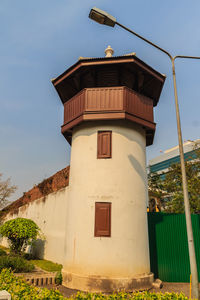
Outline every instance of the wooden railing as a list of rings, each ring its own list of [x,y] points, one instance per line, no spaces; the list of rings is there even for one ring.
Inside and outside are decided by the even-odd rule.
[[[131,114],[146,120],[153,122],[153,100],[142,95],[130,89],[126,88],[124,88],[124,94],[125,94],[124,98],[125,106],[124,108],[127,113]]]
[[[64,104],[64,124],[68,123],[79,116],[83,114],[84,109],[85,105],[85,90],[82,90],[82,91],[68,101]]]
[[[153,100],[144,96],[125,87],[112,87],[106,88],[88,88],[83,90],[64,104],[64,125],[84,114],[95,113],[106,113],[125,112],[129,114],[133,115],[151,122],[153,122]]]
[[[119,111],[123,110],[124,87],[118,87],[120,88],[113,87],[115,88],[102,88],[88,89],[86,90],[85,99],[85,111],[89,112],[89,111],[93,112],[98,111]]]

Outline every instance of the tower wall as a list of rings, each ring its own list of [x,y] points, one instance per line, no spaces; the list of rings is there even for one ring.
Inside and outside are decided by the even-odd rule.
[[[136,124],[118,120],[114,121],[85,122],[74,128],[72,138],[69,189],[70,187],[66,239],[66,259],[63,272],[64,284],[69,287],[85,290],[107,290],[119,288],[133,288],[135,283],[137,288],[137,277],[141,282],[140,275],[144,278],[150,271],[146,207],[147,197],[146,151],[146,140],[144,128]],[[94,237],[95,214],[95,202],[111,202],[111,237]],[[112,130],[112,159],[97,159],[97,133],[101,130]],[[147,275],[147,284],[152,280],[152,276]]]

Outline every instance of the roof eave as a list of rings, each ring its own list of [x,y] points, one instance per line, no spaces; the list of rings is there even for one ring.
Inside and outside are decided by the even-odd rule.
[[[58,85],[61,82],[75,71],[84,65],[95,65],[96,62],[101,61],[101,65],[102,64],[113,61],[113,63],[128,62],[133,62],[135,61],[141,67],[142,67],[148,71],[149,71],[161,81],[164,83],[166,77],[165,75],[158,72],[134,55],[126,55],[122,56],[114,57],[104,58],[106,57],[100,58],[82,58],[69,68],[60,75],[57,77],[52,79],[52,82],[54,86]]]

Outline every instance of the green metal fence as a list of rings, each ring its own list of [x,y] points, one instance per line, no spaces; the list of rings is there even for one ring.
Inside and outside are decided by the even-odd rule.
[[[187,239],[186,227],[185,214],[176,214],[154,213],[148,213],[149,240],[150,252],[150,258],[151,270],[154,274],[155,278],[158,278],[164,281],[173,282],[189,282],[190,278],[190,269],[188,248]],[[200,215],[192,215],[192,222],[195,245],[199,280],[200,282]]]

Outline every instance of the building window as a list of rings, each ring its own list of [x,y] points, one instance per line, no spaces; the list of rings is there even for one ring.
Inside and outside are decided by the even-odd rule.
[[[111,203],[101,202],[96,202],[95,205],[95,225],[94,236],[97,237],[110,237],[111,235]]]
[[[103,158],[111,158],[112,156],[112,131],[98,131],[97,140],[97,157],[98,159]]]

